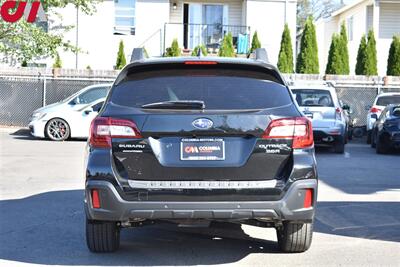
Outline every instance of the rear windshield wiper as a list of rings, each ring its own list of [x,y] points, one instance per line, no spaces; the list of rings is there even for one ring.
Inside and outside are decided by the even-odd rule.
[[[141,108],[148,109],[189,109],[187,110],[196,109],[205,109],[205,105],[204,101],[196,100],[179,100],[175,101],[170,101],[158,102],[146,104],[141,106]]]

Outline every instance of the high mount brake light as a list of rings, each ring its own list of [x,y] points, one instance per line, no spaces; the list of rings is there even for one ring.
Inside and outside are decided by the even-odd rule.
[[[135,123],[129,120],[122,119],[118,119],[107,117],[98,117],[93,120],[91,124],[90,131],[89,143],[92,147],[105,148],[111,148],[111,138],[141,138],[141,135]]]
[[[184,64],[187,65],[215,65],[218,63],[214,61],[185,61]]]
[[[267,139],[292,139],[293,141],[292,148],[304,148],[309,147],[313,145],[313,135],[311,121],[304,117],[295,117],[293,118],[289,118],[279,119],[271,121],[267,129],[266,129],[262,138]]]
[[[370,110],[371,113],[377,113],[381,112],[381,109],[380,109],[376,107],[372,107]]]

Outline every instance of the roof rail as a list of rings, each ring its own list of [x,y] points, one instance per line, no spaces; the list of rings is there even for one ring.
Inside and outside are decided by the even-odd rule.
[[[255,58],[256,60],[260,60],[265,62],[268,63],[269,61],[267,52],[265,48],[257,48],[255,51]]]
[[[134,48],[132,52],[130,63],[131,62],[143,60],[146,58],[146,54],[144,48]]]

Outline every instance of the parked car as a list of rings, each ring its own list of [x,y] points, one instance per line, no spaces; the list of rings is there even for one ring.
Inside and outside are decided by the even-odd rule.
[[[301,111],[312,121],[314,139],[315,145],[325,145],[332,146],[335,153],[344,153],[344,149],[348,139],[349,133],[349,118],[343,110],[345,109],[349,112],[351,108],[347,105],[341,106],[334,87],[325,85],[308,84],[300,85],[290,86],[291,90]]]
[[[382,111],[387,105],[392,104],[400,104],[400,93],[382,93],[377,96],[376,97],[374,101],[372,106],[367,106],[366,109],[368,110],[367,117],[367,143],[370,144],[372,135],[372,130],[374,123],[377,120],[374,118],[379,118]]]
[[[112,84],[100,84],[86,87],[78,92],[59,102],[38,109],[33,112],[29,125],[31,135],[41,138],[48,138],[55,141],[62,141],[70,138],[87,138],[89,135],[89,131],[91,120],[95,117],[102,106],[104,99],[108,92]]]
[[[393,149],[400,148],[400,104],[392,104],[383,109],[379,118],[374,113],[372,117],[376,119],[372,130],[372,134],[371,147],[376,148],[376,152],[380,154],[384,154],[389,152]]]
[[[99,115],[92,122],[86,157],[86,179],[85,198],[87,247],[94,252],[114,252],[119,246],[120,229],[155,223],[163,220],[175,223],[182,227],[207,226],[213,221],[221,221],[276,228],[279,246],[285,252],[301,252],[307,250],[311,245],[317,189],[317,176],[311,123],[296,106],[288,88],[278,70],[259,55],[256,59],[203,57],[144,59],[133,61],[120,72]]]

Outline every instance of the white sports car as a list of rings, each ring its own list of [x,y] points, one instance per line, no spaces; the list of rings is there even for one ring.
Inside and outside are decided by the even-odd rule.
[[[103,104],[106,96],[112,84],[100,84],[87,87],[83,89],[64,100],[38,109],[34,111],[29,124],[29,128],[33,136],[41,138],[48,138],[55,141],[62,141],[71,138],[87,138],[89,134],[89,130],[91,122],[96,115],[97,115]]]

